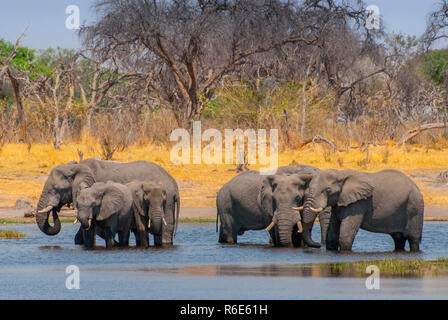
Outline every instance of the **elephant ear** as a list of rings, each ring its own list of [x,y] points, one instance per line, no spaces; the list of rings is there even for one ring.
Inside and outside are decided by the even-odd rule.
[[[64,168],[63,173],[68,179],[72,181],[72,198],[73,206],[76,210],[77,206],[77,202],[76,200],[78,196],[80,190],[92,186],[95,182],[92,172],[89,167],[81,164],[68,164],[63,166]]]
[[[267,176],[263,179],[261,188],[258,197],[257,202],[258,200],[258,204],[262,209],[262,210],[271,215],[274,215],[273,200],[272,184],[275,176],[271,175]]]
[[[366,199],[372,196],[374,187],[367,181],[366,177],[359,175],[348,175],[344,180],[341,192],[340,193],[338,201],[338,206],[343,206],[343,207],[347,206],[352,203],[356,202],[363,199]]]
[[[100,187],[100,192],[103,192],[103,195],[100,208],[100,212],[96,218],[97,221],[101,221],[105,220],[109,218],[120,210],[124,201],[123,197],[123,193],[116,186],[107,185],[101,188]]]
[[[137,188],[132,188],[133,206],[134,212],[138,212],[140,215],[140,216],[144,217],[146,216],[142,206],[142,202],[144,201],[143,196],[143,189],[141,184],[139,184]]]

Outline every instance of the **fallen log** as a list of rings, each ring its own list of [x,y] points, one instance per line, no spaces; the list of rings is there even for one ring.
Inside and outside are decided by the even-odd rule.
[[[411,140],[422,132],[427,130],[434,129],[438,129],[445,128],[446,124],[442,123],[428,123],[430,124],[425,124],[419,127],[409,130],[403,137],[397,145],[398,146],[402,145],[406,143]]]
[[[332,141],[326,138],[319,135],[317,135],[313,137],[305,140],[306,141],[303,141],[300,147],[303,147],[308,144],[311,143],[316,144],[314,143],[319,143],[323,142],[326,143],[331,146],[331,147],[334,153],[336,151],[342,152],[346,152],[348,150],[338,148]]]

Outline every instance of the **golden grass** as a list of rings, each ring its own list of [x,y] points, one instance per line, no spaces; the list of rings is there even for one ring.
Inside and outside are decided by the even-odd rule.
[[[374,172],[384,169],[397,169],[409,174],[433,174],[448,169],[448,149],[438,150],[420,146],[396,147],[391,144],[384,146],[370,147],[368,161],[366,154],[358,149],[351,149],[347,152],[332,152],[320,145],[309,146],[300,150],[287,150],[279,153],[279,166],[286,165],[293,163],[306,164],[321,168],[352,169]],[[33,145],[29,153],[26,145],[18,144],[7,144],[0,150],[0,207],[13,206],[18,198],[23,197],[36,204],[46,177],[54,166],[78,159],[78,148],[83,151],[85,159],[100,156],[99,147],[91,140],[84,138],[84,143],[63,145],[60,150],[55,150],[52,145]],[[174,165],[170,159],[170,148],[150,144],[143,146],[136,145],[129,147],[125,152],[117,152],[113,160],[124,161],[145,160],[154,162],[165,168],[179,183],[182,202],[182,206],[191,207],[214,207],[216,194],[220,187],[236,175],[235,165]],[[421,187],[427,205],[448,205],[448,192],[428,187],[428,182],[416,180],[417,184]],[[261,165],[252,165],[250,169],[259,169]]]

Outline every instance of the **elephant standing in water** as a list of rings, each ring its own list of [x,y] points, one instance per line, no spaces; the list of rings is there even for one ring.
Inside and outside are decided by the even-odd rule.
[[[167,194],[161,185],[142,181],[134,181],[126,185],[132,194],[133,200],[133,223],[131,228],[135,236],[137,246],[147,247],[149,244],[149,240],[148,233],[152,233],[156,237],[161,235],[163,229],[162,224],[166,225],[165,217],[166,200]]]
[[[77,200],[77,220],[81,222],[81,228],[83,228],[88,236],[84,238],[84,244],[86,248],[92,248],[95,244],[95,233],[105,240],[107,249],[115,246],[115,236],[118,232],[118,247],[125,247],[129,245],[129,237],[131,225],[133,218],[132,210],[133,200],[131,192],[128,187],[117,183],[109,182],[107,183],[95,183],[91,187],[80,190]]]
[[[386,170],[374,173],[365,173],[352,170],[326,170],[321,172],[310,182],[309,193],[305,202],[303,215],[304,241],[312,243],[309,228],[314,221],[315,215],[327,206],[332,206],[332,212],[326,242],[327,250],[351,250],[355,236],[360,228],[373,232],[390,234],[394,241],[396,250],[404,250],[406,241],[409,241],[411,251],[418,251],[422,235],[424,210],[424,204],[423,197],[419,189],[411,179],[399,171],[393,170]]]
[[[301,234],[301,216],[298,210],[302,205],[310,181],[318,173],[319,169],[303,165],[291,166],[280,167],[275,175],[265,176],[256,171],[247,171],[233,178],[220,189],[217,196],[217,228],[219,217],[221,224],[219,231],[219,243],[237,243],[237,235],[241,235],[247,230],[259,230],[268,228],[272,243],[276,246],[303,246]],[[325,237],[330,215],[329,208],[319,214],[323,242]]]
[[[127,163],[104,161],[93,159],[87,159],[78,164],[72,163],[55,167],[51,172],[45,184],[37,206],[36,215],[36,222],[42,232],[48,235],[55,235],[59,233],[61,225],[57,214],[63,205],[68,205],[73,203],[74,208],[77,208],[76,200],[77,196],[81,189],[91,186],[95,182],[104,182],[111,181],[123,184],[129,183],[136,180],[141,180],[160,183],[166,191],[166,199],[165,218],[167,225],[163,226],[162,236],[156,236],[154,241],[158,244],[172,244],[177,228],[180,205],[179,193],[177,184],[173,177],[167,173],[164,169],[156,164],[145,161],[139,161]],[[81,227],[75,238],[75,244],[83,244],[83,233]],[[53,215],[55,225],[51,226],[48,222],[50,211]]]

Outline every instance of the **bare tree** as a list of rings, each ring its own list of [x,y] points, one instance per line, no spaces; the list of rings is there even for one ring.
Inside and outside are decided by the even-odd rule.
[[[5,72],[7,74],[13,88],[16,101],[17,109],[17,123],[19,127],[19,141],[24,142],[27,140],[26,133],[26,123],[21,94],[20,82],[18,80],[14,69],[11,65],[12,60],[13,60],[17,53],[18,48],[25,35],[28,28],[28,24],[27,26],[20,36],[18,38],[10,55],[3,61],[0,58],[0,63],[1,67],[0,72],[0,80]]]
[[[327,6],[335,1],[305,1],[304,8],[296,1],[284,2],[279,0],[269,1],[253,0],[229,1],[215,0],[155,1],[133,0],[103,0],[97,2],[96,6],[99,18],[95,24],[82,29],[80,33],[86,46],[95,48],[95,55],[105,57],[113,50],[120,54],[123,70],[136,68],[147,76],[147,90],[164,106],[173,110],[180,123],[190,123],[193,118],[201,115],[204,102],[209,100],[222,80],[236,72],[241,72],[253,56],[259,55],[286,45],[296,43],[312,44],[316,41],[315,32],[316,25],[308,24],[305,18],[311,12],[305,12],[308,7]]]

